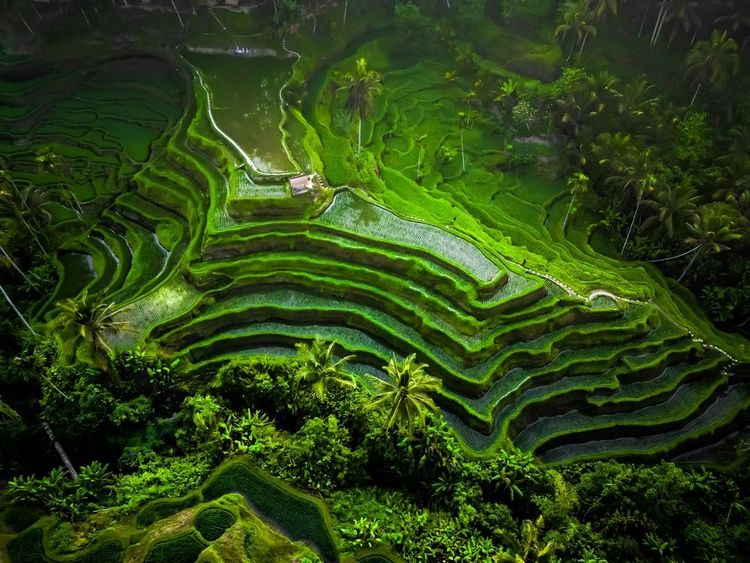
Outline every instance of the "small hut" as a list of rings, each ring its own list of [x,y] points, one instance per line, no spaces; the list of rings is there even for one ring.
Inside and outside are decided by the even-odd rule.
[[[322,181],[317,174],[312,174],[308,175],[302,175],[293,177],[289,179],[290,188],[293,196],[298,196],[308,192],[310,192],[322,187]]]

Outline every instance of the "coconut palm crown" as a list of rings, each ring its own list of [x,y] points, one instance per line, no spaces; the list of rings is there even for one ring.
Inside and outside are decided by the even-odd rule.
[[[297,373],[298,379],[310,384],[316,396],[321,400],[325,399],[329,387],[350,388],[356,387],[356,383],[343,373],[343,365],[356,356],[351,355],[335,360],[334,352],[335,342],[326,343],[322,338],[316,337],[310,345],[303,343],[296,344],[301,365]]]
[[[416,363],[416,354],[411,354],[399,362],[394,356],[384,368],[388,379],[384,380],[372,375],[377,391],[370,404],[369,408],[375,408],[381,405],[391,406],[386,427],[391,428],[394,424],[406,429],[411,436],[415,427],[424,425],[425,411],[436,411],[437,407],[430,395],[440,388],[441,382],[438,378],[428,375],[425,370],[428,365]]]

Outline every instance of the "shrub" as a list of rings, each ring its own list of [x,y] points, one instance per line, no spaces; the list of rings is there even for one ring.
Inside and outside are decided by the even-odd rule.
[[[361,480],[365,463],[366,453],[363,449],[350,449],[351,439],[347,428],[341,425],[336,417],[332,415],[325,418],[314,418],[307,421],[300,431],[296,433],[287,453],[288,465],[286,470],[290,478],[319,492],[328,492],[354,482]]]
[[[123,513],[128,513],[150,500],[165,497],[179,497],[198,487],[209,471],[210,466],[207,460],[199,456],[193,456],[166,458],[156,456],[140,465],[136,473],[119,477],[112,488],[115,499],[115,503]]]
[[[296,364],[287,360],[273,361],[265,359],[258,359],[249,361],[234,361],[220,368],[210,386],[212,391],[234,410],[249,408],[264,412],[284,425],[294,424],[299,414],[299,399],[296,395],[296,388],[294,376],[296,372]]]
[[[55,514],[74,520],[82,519],[95,511],[99,504],[105,500],[112,477],[106,466],[98,462],[80,468],[78,480],[72,480],[63,468],[54,468],[46,477],[40,478],[33,476],[26,477],[20,476],[10,480],[8,484],[8,489],[12,498],[16,502],[42,505]]]

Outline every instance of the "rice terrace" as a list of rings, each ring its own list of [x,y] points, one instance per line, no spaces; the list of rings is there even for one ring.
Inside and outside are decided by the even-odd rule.
[[[750,171],[750,5],[736,0],[0,0],[0,429],[0,562],[533,562],[743,561],[750,536]]]

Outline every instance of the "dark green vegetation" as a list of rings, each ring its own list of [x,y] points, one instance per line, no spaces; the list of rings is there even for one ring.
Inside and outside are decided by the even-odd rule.
[[[0,40],[0,188],[3,333],[0,361],[0,468],[9,481],[0,506],[0,556],[15,561],[357,561],[740,560],[749,531],[746,508],[750,350],[742,332],[748,309],[748,127],[747,70],[741,57],[749,34],[746,7],[727,3],[511,0],[466,2],[270,2],[248,9],[187,9],[185,2],[158,2],[151,10],[77,2],[55,7],[4,1]],[[302,195],[291,195],[289,176],[315,171],[325,178]]]

